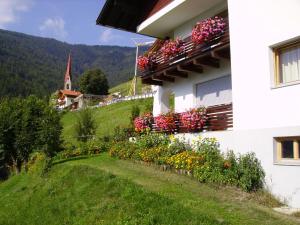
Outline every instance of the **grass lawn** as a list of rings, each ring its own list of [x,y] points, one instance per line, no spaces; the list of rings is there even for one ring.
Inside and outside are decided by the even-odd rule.
[[[32,174],[23,174],[15,176],[0,184],[0,224],[18,224],[27,225],[57,224],[61,225],[66,224],[135,224],[139,225],[146,224],[246,224],[262,225],[267,224],[297,224],[297,220],[274,212],[269,208],[257,204],[252,195],[244,193],[236,189],[227,187],[215,187],[200,183],[187,177],[168,172],[163,172],[151,166],[147,166],[132,162],[114,159],[104,153],[99,156],[90,158],[73,160],[56,164],[46,176],[42,177]]]
[[[109,135],[112,135],[116,126],[128,126],[131,112],[132,105],[138,105],[143,113],[144,112],[146,105],[151,103],[153,101],[151,97],[148,99],[143,99],[131,101],[122,102],[103,107],[101,108],[93,109],[97,125],[97,131],[96,133],[97,137],[101,137]],[[77,112],[68,112],[62,117],[63,131],[63,139],[66,141],[73,142],[75,143],[76,141],[74,137],[74,125],[76,120],[76,116]]]

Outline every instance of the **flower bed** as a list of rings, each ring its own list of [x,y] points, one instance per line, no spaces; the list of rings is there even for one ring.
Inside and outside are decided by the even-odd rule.
[[[226,154],[222,154],[220,150],[219,145],[215,138],[205,138],[196,140],[193,144],[192,148],[182,141],[178,139],[171,141],[172,137],[156,134],[149,134],[138,137],[134,143],[122,142],[116,142],[111,148],[110,155],[123,159],[129,159],[142,161],[148,164],[152,163],[156,165],[160,165],[163,170],[170,169],[176,170],[178,173],[191,175],[201,182],[211,182],[220,184],[233,185],[241,188],[246,191],[254,191],[263,187],[265,174],[258,159],[255,157],[254,153],[249,153],[242,155],[236,155],[231,151]]]

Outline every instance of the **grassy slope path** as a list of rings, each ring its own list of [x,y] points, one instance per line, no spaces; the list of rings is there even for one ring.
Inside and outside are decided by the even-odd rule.
[[[72,224],[110,224],[114,225],[123,224],[181,224],[243,224],[259,225],[276,224],[280,225],[287,224],[297,224],[295,219],[280,215],[268,208],[257,204],[252,200],[248,199],[249,195],[232,188],[218,188],[199,183],[187,177],[168,172],[164,172],[152,167],[128,161],[113,159],[105,153],[99,156],[90,158],[73,160],[56,164],[45,178],[32,174],[22,174],[11,178],[7,181],[0,184],[0,224],[7,225],[17,224],[28,225],[38,225],[49,224],[53,225]]]
[[[216,221],[212,224],[249,224],[258,225],[276,224],[280,225],[285,224],[298,224],[296,221],[280,214],[276,213],[271,209],[258,204],[254,201],[248,199],[249,195],[233,188],[227,187],[219,188],[197,182],[188,177],[175,174],[171,172],[164,172],[149,166],[141,165],[141,164],[128,161],[114,159],[105,154],[98,157],[83,160],[69,162],[73,165],[88,165],[101,170],[111,173],[115,175],[129,180],[152,192],[158,193],[162,196],[177,201],[184,209],[188,209],[195,215],[204,215],[209,219],[207,224],[211,224],[209,221]]]

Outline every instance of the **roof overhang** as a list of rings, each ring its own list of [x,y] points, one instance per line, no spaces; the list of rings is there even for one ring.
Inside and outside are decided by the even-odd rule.
[[[147,16],[154,6],[158,0],[106,0],[106,1],[97,19],[96,24],[99,25],[110,27],[118,29],[132,32],[136,32],[137,27]]]
[[[138,33],[150,36],[161,38],[165,38],[172,31],[177,27],[204,12],[223,3],[225,7],[227,0],[174,0],[159,11],[153,15],[142,22],[137,28]]]

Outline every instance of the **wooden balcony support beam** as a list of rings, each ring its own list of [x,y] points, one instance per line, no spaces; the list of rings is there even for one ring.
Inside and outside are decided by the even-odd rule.
[[[186,72],[180,71],[176,69],[171,69],[173,70],[165,70],[164,73],[165,76],[176,77],[186,78],[188,77],[188,73]]]
[[[219,59],[214,58],[210,55],[207,55],[203,56],[193,60],[193,64],[196,66],[207,66],[215,68],[219,68],[220,66]]]
[[[151,78],[142,78],[142,84],[146,84],[153,85],[163,86],[163,82],[162,81],[154,80]]]
[[[181,71],[192,72],[199,73],[203,73],[203,68],[200,66],[195,66],[195,65],[191,63],[192,64],[179,65],[177,66],[177,70]]]
[[[223,59],[230,59],[230,44],[226,44],[228,45],[223,46],[220,48],[218,48],[214,50],[211,52],[211,56],[214,58]]]
[[[158,74],[156,74],[152,76],[152,79],[155,80],[164,81],[171,82],[175,82],[175,78],[174,77],[170,77],[166,76],[162,73]]]

